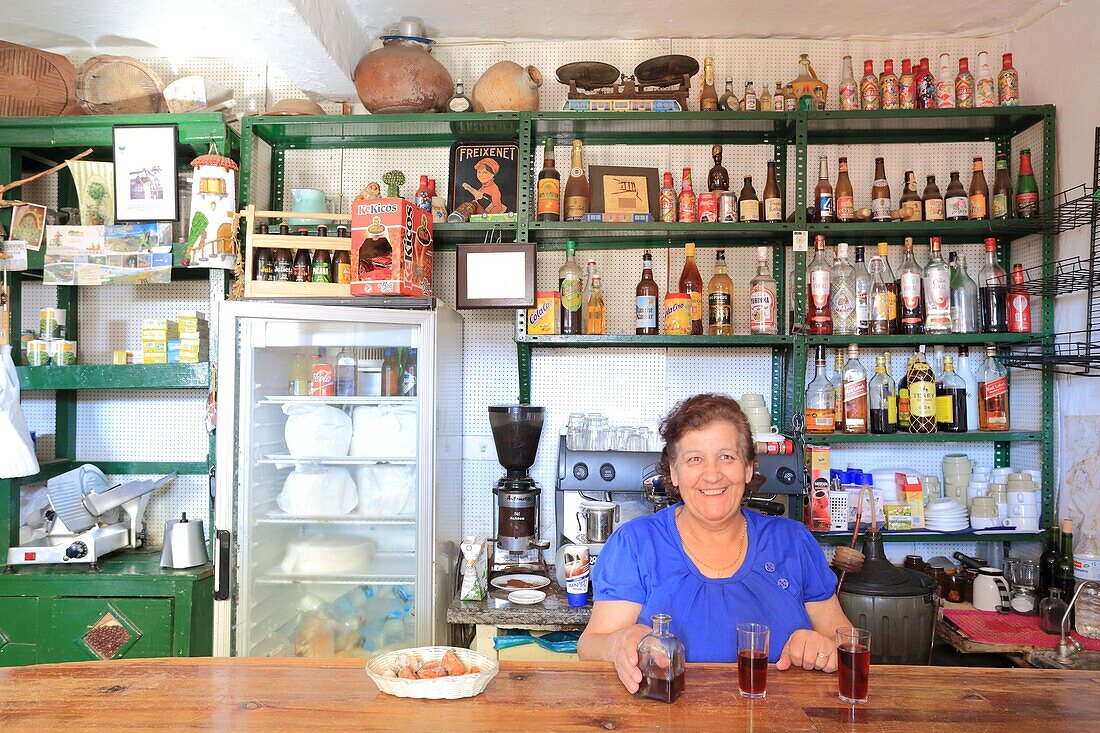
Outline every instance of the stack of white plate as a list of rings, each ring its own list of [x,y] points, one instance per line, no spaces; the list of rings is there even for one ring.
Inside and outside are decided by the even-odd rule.
[[[964,530],[970,527],[969,518],[966,508],[953,499],[944,497],[930,501],[925,511],[925,527],[930,530],[946,532]]]

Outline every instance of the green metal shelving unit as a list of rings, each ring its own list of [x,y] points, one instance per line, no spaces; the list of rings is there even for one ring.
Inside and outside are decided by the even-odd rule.
[[[124,619],[132,638],[115,656],[151,656],[209,654],[212,635],[212,572],[209,567],[177,573],[159,569],[159,554],[140,550],[115,553],[102,561],[100,573],[83,566],[18,566],[13,573],[0,575],[0,665],[69,661],[93,658],[88,648],[69,638],[55,640],[56,634],[85,631],[107,612]],[[46,390],[55,392],[56,460],[44,462],[38,475],[0,481],[0,558],[6,559],[8,548],[18,543],[19,496],[22,486],[42,482],[87,462],[110,474],[132,475],[172,473],[204,475],[213,470],[214,450],[212,435],[205,460],[189,461],[76,461],[78,391],[111,389],[176,390],[208,389],[212,380],[210,363],[194,364],[132,365],[16,366],[21,390]],[[237,158],[241,140],[219,113],[181,114],[130,115],[47,118],[0,118],[0,181],[9,182],[88,148],[95,149],[89,159],[110,160],[114,125],[176,125],[181,166],[193,155],[205,154],[213,143],[221,153]],[[22,308],[22,286],[26,276],[40,276],[45,250],[28,253],[29,271],[11,279],[11,321],[8,335],[18,364]],[[68,338],[75,339],[82,325],[77,320],[79,287],[58,287],[57,306],[69,312]],[[58,206],[76,206],[76,192],[69,175],[59,174]],[[207,279],[212,271],[174,269],[173,279]],[[0,214],[7,225],[11,209]]]

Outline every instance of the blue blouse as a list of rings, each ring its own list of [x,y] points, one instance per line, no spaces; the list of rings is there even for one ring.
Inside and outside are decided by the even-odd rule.
[[[770,627],[769,662],[777,661],[790,635],[798,629],[813,629],[804,604],[828,600],[834,593],[837,578],[826,561],[824,553],[805,526],[787,518],[766,516],[744,509],[748,534],[745,561],[731,578],[715,579],[703,576],[685,553],[675,520],[677,504],[649,516],[635,518],[613,532],[594,565],[592,578],[594,601],[624,600],[642,604],[639,623],[649,625],[651,616],[660,613],[671,615],[671,630],[685,646],[688,662],[731,662],[737,660],[736,624],[744,622],[764,623]]]

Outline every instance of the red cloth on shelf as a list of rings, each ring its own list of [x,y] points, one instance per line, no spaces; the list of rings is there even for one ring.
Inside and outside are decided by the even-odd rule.
[[[1012,613],[1006,615],[991,611],[949,608],[944,610],[944,616],[948,619],[964,634],[975,642],[988,644],[1025,645],[1044,648],[1057,648],[1059,636],[1047,634],[1040,629],[1038,616],[1028,616]],[[1088,650],[1100,651],[1100,640],[1087,638],[1073,632],[1072,636]]]

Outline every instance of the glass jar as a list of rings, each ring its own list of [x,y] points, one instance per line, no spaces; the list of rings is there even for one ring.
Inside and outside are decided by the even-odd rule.
[[[942,596],[945,601],[956,603],[962,603],[962,588],[956,568],[946,568],[944,572],[943,589]]]
[[[968,603],[973,603],[973,585],[975,580],[978,576],[978,571],[970,568],[964,568],[960,577],[960,582],[963,602]]]
[[[919,572],[924,572],[925,566],[922,556],[918,555],[907,555],[903,563],[903,567]]]
[[[1051,588],[1049,597],[1042,600],[1039,605],[1039,618],[1041,630],[1047,634],[1060,635],[1062,620],[1068,609],[1065,601],[1061,599],[1061,588]]]
[[[639,667],[642,673],[642,680],[639,688],[635,695],[639,697],[653,699],[668,703],[675,701],[685,690],[685,667],[686,653],[683,645],[678,638],[669,631],[671,618],[668,614],[656,614],[651,617],[653,631],[641,639],[638,646]]]

